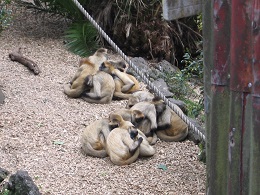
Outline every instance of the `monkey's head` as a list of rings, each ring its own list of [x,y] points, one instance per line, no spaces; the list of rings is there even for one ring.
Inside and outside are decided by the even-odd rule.
[[[95,53],[94,55],[98,55],[98,56],[102,55],[106,55],[108,50],[105,48],[99,48]]]
[[[137,97],[133,96],[129,97],[129,98],[127,102],[126,108],[128,108],[129,109],[137,103],[139,102],[139,99]]]
[[[109,60],[108,61],[109,63],[113,65],[114,68],[116,68],[122,72],[126,72],[125,71],[127,67],[126,63],[122,60],[117,61]]]
[[[155,97],[152,101],[155,107],[156,111],[156,115],[158,116],[163,113],[166,109],[166,105],[163,100],[158,97]]]
[[[107,61],[106,61],[102,63],[99,68],[100,71],[103,71],[107,73],[111,74],[114,69],[115,69],[113,65]]]
[[[136,138],[138,134],[138,130],[133,126],[134,127],[130,127],[129,126],[128,131],[130,135],[131,139],[135,139]]]
[[[114,127],[112,126],[116,127],[119,127],[122,123],[124,121],[121,115],[115,114],[110,114],[109,117],[109,126]]]
[[[141,111],[137,110],[133,110],[133,116],[135,124],[136,123],[140,123],[143,119],[144,121],[145,116],[144,115]]]

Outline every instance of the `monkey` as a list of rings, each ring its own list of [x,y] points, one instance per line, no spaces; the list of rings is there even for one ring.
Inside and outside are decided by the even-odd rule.
[[[158,127],[156,131],[157,137],[164,141],[170,142],[175,141],[175,142],[184,140],[187,137],[188,133],[188,125],[171,109],[167,106],[166,110],[162,113],[158,120]],[[170,126],[168,127],[163,126],[164,122],[163,120],[169,120],[169,117],[167,116],[170,116]],[[177,110],[181,113],[183,113],[183,111],[177,106],[176,105]]]
[[[99,70],[99,66],[107,59],[106,54],[107,56],[107,49],[103,48],[100,48],[91,56],[84,58],[81,59],[79,64],[79,68],[71,81],[67,84],[65,84],[64,88],[64,92],[67,96],[72,98],[76,98],[80,97],[84,90],[85,90],[84,85],[85,78],[89,75],[93,75],[94,74]]]
[[[147,91],[137,91],[133,93],[132,93],[127,102],[126,108],[128,108],[128,109],[132,107],[134,105],[139,102],[146,101],[152,101],[155,96],[151,93]]]
[[[124,120],[129,121],[137,127],[140,126],[145,126],[148,120],[146,120],[144,115],[141,111],[137,110],[132,110],[124,108],[122,109],[116,110],[111,113],[112,114],[117,114],[121,116]],[[155,143],[157,140],[156,134],[152,137],[145,137],[151,145],[155,144]],[[144,122],[141,121],[145,120]],[[150,125],[150,124],[151,123],[147,124]],[[142,134],[144,135],[143,132]]]
[[[138,126],[138,122],[139,124],[143,119],[144,121],[145,116],[144,115],[141,111],[137,110],[132,110],[124,108],[123,109],[119,109],[112,112],[111,114],[117,114],[121,116],[122,116],[123,120],[128,121],[130,121],[133,125]]]
[[[111,162],[115,164],[120,166],[123,165],[128,165],[136,161],[140,153],[140,146],[144,138],[136,136],[138,135],[138,131],[131,122],[127,121],[124,121],[120,115],[114,115],[113,114],[109,116],[111,122],[114,123],[114,120],[120,120],[119,127],[116,128],[111,131],[108,135],[106,142],[106,150],[108,155],[109,155]]]
[[[115,88],[114,97],[116,99],[127,99],[132,95],[130,94],[134,92],[140,90],[140,85],[136,78],[133,76],[124,72],[122,72],[117,68],[110,62],[108,61],[106,61],[101,64],[100,69],[101,70],[113,75],[115,84]]]
[[[148,101],[140,102],[131,107],[130,110],[137,110],[141,111],[144,115],[145,119],[138,123],[137,128],[141,130],[147,137],[148,140],[151,145],[155,144],[157,140],[157,136],[155,132],[156,131],[158,126],[157,124],[157,120],[160,116],[166,109],[166,105],[162,100],[157,97],[155,97],[152,101]],[[166,115],[165,116],[165,120],[161,121],[160,124],[161,127],[165,128],[170,126],[170,116]],[[167,119],[168,116],[168,121]]]
[[[84,91],[81,96],[82,99],[90,103],[109,104],[112,100],[115,88],[115,84],[111,75],[102,71],[98,71],[95,75],[88,75],[85,79],[84,84],[85,86],[84,87],[88,92]]]
[[[114,124],[109,124],[109,119],[101,119],[95,121],[89,125],[83,130],[80,141],[81,143],[81,148],[84,154],[90,156],[96,157],[103,158],[107,156],[107,153],[105,148],[106,144],[106,140],[108,135],[112,129],[117,127],[119,123],[114,122]]]
[[[127,66],[125,62],[126,61],[120,60],[115,61],[113,60],[107,60],[108,63],[110,63],[116,68],[122,72],[126,72],[127,68]]]

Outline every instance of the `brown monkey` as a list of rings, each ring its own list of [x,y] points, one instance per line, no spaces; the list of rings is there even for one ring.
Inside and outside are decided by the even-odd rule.
[[[81,143],[81,147],[83,151],[84,154],[90,156],[98,157],[102,158],[107,156],[107,153],[105,147],[105,143],[108,135],[112,129],[118,126],[118,125],[115,120],[113,125],[109,123],[109,119],[102,119],[95,121],[86,127],[82,133],[80,141]]]
[[[144,115],[141,111],[137,110],[132,110],[124,108],[122,109],[116,110],[111,113],[113,114],[117,114],[121,116],[122,116],[122,117],[125,121],[129,121],[135,125],[136,127],[143,119],[144,121],[145,116]]]
[[[131,122],[127,121],[124,121],[120,115],[116,115],[114,114],[109,117],[111,122],[114,123],[114,120],[119,121],[120,119],[119,127],[114,129],[109,134],[107,138],[106,145],[106,149],[111,161],[115,164],[118,165],[127,165],[132,163],[135,162],[138,157],[140,153],[140,146],[143,140],[142,136],[138,138],[138,131]]]
[[[130,108],[134,105],[139,102],[146,101],[152,101],[154,99],[154,95],[151,93],[147,91],[137,91],[133,93],[132,93],[127,102],[126,108]]]
[[[166,110],[162,113],[158,119],[158,127],[156,131],[157,136],[162,140],[170,142],[173,141],[181,141],[185,139],[187,137],[188,133],[188,125],[171,109],[167,106]],[[169,127],[165,127],[164,124],[165,124],[164,120],[169,120],[169,115],[170,117],[170,125]],[[176,105],[177,110],[181,113],[183,113],[181,109],[177,106]]]
[[[161,114],[165,111],[166,107],[165,103],[161,100],[159,98],[155,97],[152,101],[148,101],[140,102],[131,107],[130,110],[137,110],[141,111],[144,115],[145,117],[146,118],[139,123],[138,122],[137,128],[141,130],[147,137],[148,140],[150,144],[155,144],[155,143],[157,140],[157,135],[155,134],[155,130],[156,132],[158,126],[157,123],[157,118],[159,118]],[[165,115],[165,120],[163,120],[160,124],[160,126],[162,126],[165,128],[170,126],[170,116]],[[167,121],[166,118],[169,117],[169,118]]]
[[[89,90],[89,92],[83,92],[81,98],[90,103],[109,104],[112,100],[115,88],[115,84],[111,75],[102,71],[98,71],[95,75],[88,75],[85,79],[84,86],[85,84],[85,89]]]
[[[91,56],[90,56],[87,58],[81,58],[79,66],[80,66],[78,70],[69,84],[66,84],[64,87],[64,93],[70,97],[75,98],[80,97],[82,93],[85,89],[84,86],[84,82],[85,78],[89,75],[93,75],[94,74],[99,70],[99,66],[106,60],[107,60],[106,53],[107,55],[107,49],[101,48],[100,48]]]
[[[122,109],[114,112],[109,116],[111,122],[109,123],[113,126],[118,125],[120,126],[118,127],[125,128],[120,121],[122,121],[124,125],[126,123],[123,121],[130,121],[130,117],[132,117],[132,120],[138,122],[138,120],[143,120],[143,115],[140,111],[136,110],[135,109],[133,113],[131,110],[126,109]],[[151,145],[150,147],[149,141],[148,141],[146,136],[143,133],[143,132],[138,129],[137,128],[138,133],[137,138],[142,137],[143,139],[143,140],[140,146],[140,152],[139,156],[147,157],[155,154],[155,150]],[[124,118],[125,116],[126,120]],[[119,115],[121,116],[116,116]],[[112,121],[115,120],[114,122]]]
[[[145,117],[143,113],[141,111],[137,110],[124,109],[120,109],[113,112],[111,113],[113,114],[117,114],[121,116],[124,120],[129,121],[137,127],[139,126],[144,129],[143,125],[144,126],[148,123],[147,125],[151,125],[149,121],[150,120],[145,119]],[[155,143],[157,140],[156,134],[155,134],[151,137],[145,137],[148,141],[151,144],[155,144]]]
[[[106,72],[114,76],[115,87],[114,97],[118,99],[127,99],[132,95],[130,94],[134,92],[140,90],[140,85],[136,78],[133,76],[124,72],[122,72],[117,68],[110,62],[109,61],[105,61],[105,62],[101,64],[100,69],[101,70]]]

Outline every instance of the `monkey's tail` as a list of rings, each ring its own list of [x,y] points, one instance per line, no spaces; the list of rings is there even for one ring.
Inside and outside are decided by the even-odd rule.
[[[177,135],[173,136],[170,136],[166,135],[165,131],[161,130],[163,131],[157,131],[156,133],[159,138],[164,141],[169,142],[176,142],[184,140],[187,137],[188,133],[188,127],[186,127],[182,132]]]
[[[76,98],[80,96],[82,92],[82,90],[77,88],[73,89],[71,89],[71,85],[70,84],[66,84],[64,87],[64,93],[68,96],[72,98]]]
[[[132,156],[125,160],[121,159],[122,158],[118,159],[118,157],[113,158],[115,157],[112,155],[110,155],[110,158],[113,163],[120,166],[124,165],[128,165],[136,161],[140,153],[140,148],[138,148],[134,153]]]
[[[103,158],[107,156],[107,153],[105,149],[99,150],[97,150],[93,149],[93,148],[90,143],[84,143],[86,144],[82,145],[82,150],[84,151],[85,155],[87,155],[96,157]]]

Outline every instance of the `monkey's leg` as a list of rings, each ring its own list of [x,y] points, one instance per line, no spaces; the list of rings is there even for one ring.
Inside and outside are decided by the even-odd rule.
[[[115,74],[124,84],[121,90],[123,92],[129,91],[135,84],[128,76],[127,74],[120,71],[116,69],[114,70],[115,72]]]

